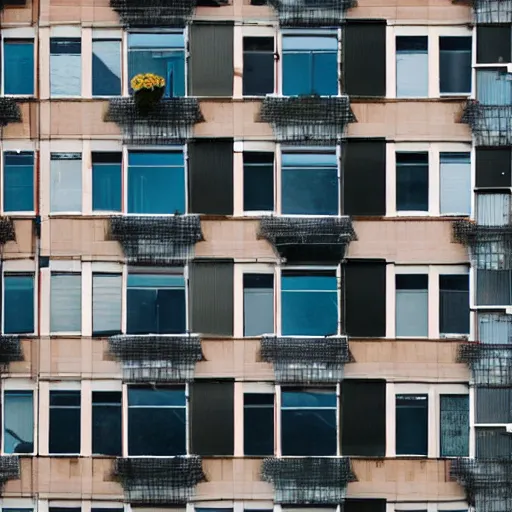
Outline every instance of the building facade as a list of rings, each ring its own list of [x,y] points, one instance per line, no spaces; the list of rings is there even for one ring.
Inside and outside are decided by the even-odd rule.
[[[510,512],[512,508],[512,264],[510,195],[512,188],[512,0],[316,0],[3,0],[1,15],[0,129],[1,403],[0,507],[6,512],[152,512],[163,508],[191,512],[296,511],[301,508],[338,512]],[[139,73],[155,73],[166,79],[164,95],[156,108],[141,108],[133,98],[130,80]]]

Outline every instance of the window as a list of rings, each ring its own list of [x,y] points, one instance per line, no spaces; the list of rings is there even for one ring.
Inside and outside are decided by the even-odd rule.
[[[324,336],[337,334],[338,320],[338,305],[337,282],[335,271],[300,272],[292,271],[283,271],[281,281],[282,297],[281,311],[282,317],[282,335]]]
[[[511,207],[510,194],[506,193],[486,193],[478,192],[476,195],[476,220],[479,225],[492,226],[501,226],[509,224],[512,217],[511,212]]]
[[[186,315],[185,280],[182,274],[162,274],[136,273],[130,272],[128,276],[127,285],[127,324],[126,333],[131,334],[177,334],[186,332]]]
[[[4,321],[3,330],[4,334],[30,334],[34,333],[34,274],[28,274],[14,273],[12,274],[4,274]]]
[[[114,96],[121,95],[121,40],[93,39],[92,44],[92,96]]]
[[[4,152],[3,187],[3,206],[4,212],[34,212],[34,152]]]
[[[184,34],[180,33],[129,33],[128,38],[128,79],[130,80],[139,73],[153,73],[165,78],[166,85],[164,97],[185,96],[185,65]]]
[[[52,213],[65,212],[81,212],[82,208],[82,162],[80,153],[51,153],[51,171],[50,210]]]
[[[22,453],[29,454],[34,453],[34,414],[33,391],[5,390],[4,395],[4,454]]]
[[[112,335],[121,333],[121,314],[122,292],[122,274],[93,273],[92,282],[92,295],[93,335]]]
[[[4,78],[3,89],[5,95],[34,95],[34,41],[21,39],[5,39],[3,46],[3,74]]]
[[[512,343],[512,316],[501,313],[482,313],[478,313],[478,339],[481,343],[502,345]]]
[[[476,70],[476,99],[484,105],[510,105],[512,102],[512,82],[507,77],[506,68],[503,67],[499,68],[485,68]],[[494,129],[499,130],[500,118],[492,120],[495,126],[489,126]]]
[[[476,273],[476,305],[483,306],[505,306],[512,305],[512,271],[507,269],[487,269],[477,268]]]
[[[440,211],[441,215],[451,214],[464,215],[470,215],[471,211],[471,174],[470,153],[463,152],[459,153],[454,153],[440,152]]]
[[[472,37],[443,36],[439,38],[440,58],[440,91],[441,95],[465,95],[471,93],[472,51]]]
[[[413,97],[428,97],[428,36],[396,36],[396,94],[398,98]]]
[[[51,273],[51,300],[50,331],[53,333],[81,333],[81,316],[82,312],[81,303],[81,274],[77,273]]]
[[[244,274],[243,278],[244,292],[244,336],[257,336],[274,332],[274,293],[273,289],[274,283],[274,279],[272,274]]]
[[[274,92],[274,37],[243,37],[243,96],[263,96]]]
[[[244,211],[252,211],[257,212],[274,210],[274,157],[273,153],[256,152],[243,152],[244,168]]]
[[[122,171],[122,153],[110,152],[92,152],[92,180],[93,192],[92,205],[93,211],[110,211],[121,212]]]
[[[396,455],[418,455],[427,456],[428,452],[428,395],[401,394],[396,396]]]
[[[321,215],[337,215],[339,210],[338,173],[338,164],[336,153],[333,149],[332,151],[323,153],[283,152],[282,157],[282,174],[281,178],[282,214]]]
[[[286,96],[305,95],[338,95],[338,43],[336,35],[326,32],[326,36],[284,36],[282,44],[283,48],[282,63],[283,71],[282,94]]]
[[[398,274],[396,277],[396,336],[405,337],[403,336],[424,337],[428,336],[428,275],[424,274]]]
[[[121,392],[109,391],[92,391],[92,453],[95,455],[103,455],[118,456],[122,455],[122,396]]]
[[[51,96],[81,96],[81,40],[78,38],[50,38],[50,82]]]
[[[80,418],[81,412],[80,408],[81,396],[80,391],[50,390],[49,444],[49,454],[80,454],[80,441],[81,423]]]
[[[319,389],[300,389],[286,388],[282,390],[281,419],[281,447],[283,456],[331,456],[337,454],[337,398],[335,390]]]
[[[244,455],[249,456],[253,456],[274,455],[274,395],[269,393],[244,393]]]
[[[420,153],[396,153],[396,211],[405,211],[428,212],[429,178],[428,152]]]
[[[144,152],[140,151],[130,151],[128,155],[128,213],[135,214],[166,214],[185,213],[185,173],[183,152],[177,151]]]
[[[470,311],[469,306],[469,274],[461,275],[439,275],[440,300],[439,317],[439,327],[441,335],[452,334],[469,334]]]
[[[469,395],[448,395],[440,394],[440,457],[465,457],[469,456],[469,433],[470,429],[469,422]]]
[[[185,387],[167,387],[169,388],[159,387],[146,388],[142,387],[129,387],[128,392],[128,455],[133,456],[169,456],[186,454],[186,406]]]

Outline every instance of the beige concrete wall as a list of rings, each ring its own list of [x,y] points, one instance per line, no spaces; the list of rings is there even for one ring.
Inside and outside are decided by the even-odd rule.
[[[39,107],[38,103],[32,101],[30,102],[22,102],[18,103],[21,111],[21,115],[22,119],[21,122],[8,124],[2,131],[2,139],[37,139],[39,135]]]
[[[25,6],[5,6],[2,12],[2,26],[4,27],[10,25],[27,25],[37,21],[37,17],[39,0],[25,0]]]
[[[3,258],[7,260],[10,259],[28,259],[34,256],[34,244],[33,221],[32,219],[18,219],[14,218],[14,225],[16,240],[6,243],[4,249]]]

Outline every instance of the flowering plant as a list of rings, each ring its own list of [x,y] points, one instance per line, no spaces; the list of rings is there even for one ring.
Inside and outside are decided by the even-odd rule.
[[[131,80],[131,87],[135,92],[144,89],[149,90],[153,90],[156,88],[165,88],[165,79],[162,77],[152,73],[146,73],[135,75]]]

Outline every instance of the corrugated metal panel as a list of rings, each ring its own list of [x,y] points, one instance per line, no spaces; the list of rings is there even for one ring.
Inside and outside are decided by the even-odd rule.
[[[502,62],[507,63],[511,62],[511,28],[509,24],[505,26],[477,26],[477,64],[490,64]]]
[[[349,20],[345,28],[343,45],[344,55],[343,63],[344,85],[344,90],[347,94],[357,96],[386,97],[386,21],[372,21],[358,22],[354,20]]]
[[[342,384],[341,394],[342,404],[340,411],[340,423],[342,431],[342,447],[341,451],[344,456],[361,456],[384,457],[386,447],[386,380],[345,380]],[[359,421],[359,418],[365,418],[364,422]]]
[[[233,139],[220,139],[216,140],[197,140],[188,145],[189,167],[189,213],[221,215],[233,215]]]
[[[190,266],[190,283],[189,287],[190,293],[190,323],[192,332],[208,335],[233,336],[233,270],[234,264],[232,260],[211,260],[209,261],[195,261]]]
[[[504,428],[476,428],[475,433],[476,457],[484,459],[503,459],[510,460],[512,455],[512,435],[508,434]]]
[[[349,139],[342,148],[342,185],[343,189],[341,211],[347,215],[385,216],[386,212],[386,144],[384,140],[365,140]]]
[[[190,391],[191,452],[196,455],[207,456],[232,456],[234,452],[234,381],[219,381],[215,382],[207,380],[205,381],[197,381],[191,384]]]
[[[193,23],[190,28],[190,54],[189,73],[190,95],[195,96],[224,96],[231,97],[233,93],[233,86],[234,68],[233,61],[234,47],[233,24],[211,24]]]

